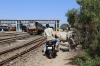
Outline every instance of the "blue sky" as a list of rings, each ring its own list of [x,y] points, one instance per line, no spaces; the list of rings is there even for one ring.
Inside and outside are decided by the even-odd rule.
[[[76,2],[76,0],[0,0],[0,18],[25,18],[29,19],[27,18],[32,19],[32,18],[35,19],[60,19],[60,25],[64,23],[67,23],[67,18],[65,17],[65,13],[69,10],[73,8],[79,8],[79,6]]]

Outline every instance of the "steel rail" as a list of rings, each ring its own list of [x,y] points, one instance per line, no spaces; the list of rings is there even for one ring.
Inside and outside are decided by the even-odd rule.
[[[0,66],[1,66],[17,58],[20,56],[21,56],[28,52],[37,48],[45,43],[46,42],[42,42],[45,40],[43,38],[43,41],[40,42],[36,45],[24,51],[22,51],[22,52],[15,55],[2,61],[0,62]]]
[[[5,50],[1,52],[0,51],[0,55],[13,51],[21,48],[32,44],[34,42],[35,43],[40,40],[41,40],[42,37],[40,37],[28,43],[24,44],[20,46],[15,47],[10,49]],[[39,39],[39,40],[38,41],[38,39]]]

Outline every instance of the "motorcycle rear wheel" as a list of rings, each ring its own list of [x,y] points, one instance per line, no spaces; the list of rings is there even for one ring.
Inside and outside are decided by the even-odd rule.
[[[52,59],[52,53],[49,53],[49,59]]]

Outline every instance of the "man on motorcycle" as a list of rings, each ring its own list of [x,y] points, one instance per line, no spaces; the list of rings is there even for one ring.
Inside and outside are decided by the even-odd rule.
[[[49,27],[53,29],[53,32],[54,36],[53,34],[53,39],[56,43],[56,48],[55,48],[58,52],[59,40],[58,39],[59,37],[53,27]]]
[[[56,41],[57,44],[59,42],[55,39],[54,38],[55,34],[54,36],[54,32],[52,28],[50,28],[49,24],[46,24],[46,29],[44,31],[44,37],[46,37],[46,44],[47,44],[49,43],[47,42],[51,40]],[[44,55],[46,50],[46,45],[44,47]]]

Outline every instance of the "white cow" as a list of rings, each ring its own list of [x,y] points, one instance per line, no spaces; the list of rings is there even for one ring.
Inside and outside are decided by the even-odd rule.
[[[67,32],[57,32],[58,37],[59,35],[59,40],[63,42],[66,42],[67,40],[67,34],[68,36]]]
[[[57,32],[57,34],[59,37],[60,43],[61,41],[64,42],[68,42],[69,46],[69,52],[71,49],[71,45],[75,44],[74,40],[72,36],[73,36],[73,31],[69,31],[67,32]]]
[[[73,34],[73,31],[69,31],[67,32],[57,32],[58,37],[59,35],[59,40],[63,42],[67,42],[69,38],[72,39],[72,40],[74,44],[73,36],[72,38]]]

